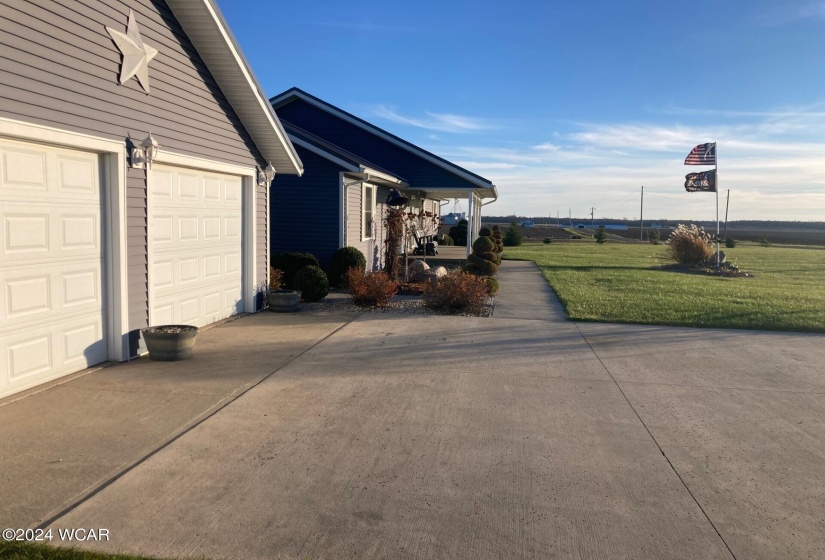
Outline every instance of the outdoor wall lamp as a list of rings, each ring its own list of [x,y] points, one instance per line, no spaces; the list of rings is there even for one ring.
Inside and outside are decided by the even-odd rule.
[[[144,169],[142,168],[150,169],[152,163],[158,155],[159,147],[158,142],[152,137],[151,133],[143,140],[140,146],[132,149],[131,158],[133,168]]]
[[[268,166],[264,169],[258,168],[257,181],[259,186],[269,186],[273,180],[276,174],[276,170],[270,162]]]

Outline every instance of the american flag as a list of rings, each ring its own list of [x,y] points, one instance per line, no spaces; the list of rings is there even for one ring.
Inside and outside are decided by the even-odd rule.
[[[716,143],[707,143],[698,145],[692,149],[690,153],[686,158],[684,162],[685,165],[716,165]]]

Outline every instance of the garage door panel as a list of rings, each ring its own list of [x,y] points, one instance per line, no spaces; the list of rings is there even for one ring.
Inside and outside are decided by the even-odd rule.
[[[73,372],[106,359],[103,280],[102,203],[97,154],[28,143],[2,140],[0,144],[0,397]]]
[[[150,192],[163,192],[164,196],[150,198],[151,265],[150,284],[152,307],[150,318],[152,324],[181,323],[202,326],[238,313],[242,310],[242,218],[241,179],[236,177],[168,168],[160,168],[157,180],[163,184],[150,186]],[[156,181],[155,170],[151,171],[150,182]]]

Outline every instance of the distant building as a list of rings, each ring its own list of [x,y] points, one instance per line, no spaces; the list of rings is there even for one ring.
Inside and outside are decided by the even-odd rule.
[[[450,225],[450,226],[458,224],[459,220],[465,219],[465,212],[459,213],[449,213],[442,217],[442,224],[446,225]]]
[[[521,222],[521,226],[524,227],[534,227],[535,223],[531,220],[526,220]]]

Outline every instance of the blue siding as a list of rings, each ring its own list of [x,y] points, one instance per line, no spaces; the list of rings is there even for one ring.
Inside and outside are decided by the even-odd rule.
[[[394,174],[405,178],[413,189],[430,189],[441,188],[472,189],[478,186],[426,160],[359,127],[345,121],[301,99],[295,99],[275,109],[279,118],[378,165]],[[310,169],[307,163],[304,168]]]
[[[305,172],[303,176],[277,175],[272,185],[271,196],[271,251],[273,255],[283,251],[295,251],[312,253],[318,258],[322,267],[327,268],[333,252],[338,248],[339,234],[339,173],[341,169],[336,165],[299,146],[295,147],[304,164]]]

